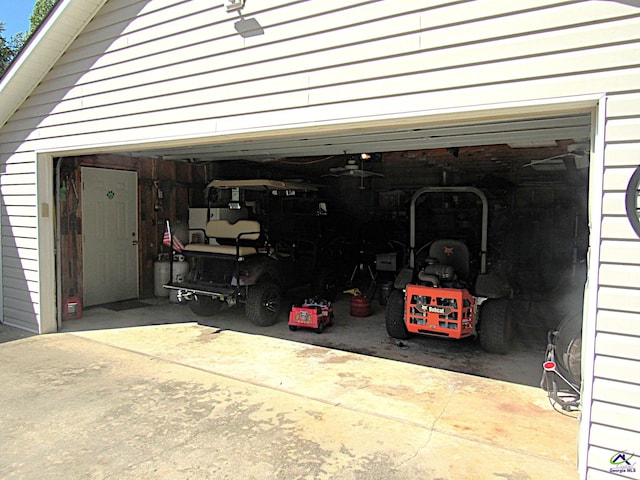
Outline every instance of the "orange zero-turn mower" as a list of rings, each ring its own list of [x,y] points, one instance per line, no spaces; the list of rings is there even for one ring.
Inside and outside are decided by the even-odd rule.
[[[385,323],[388,334],[396,339],[406,339],[414,334],[436,336],[454,339],[479,336],[481,347],[488,352],[503,354],[509,352],[512,334],[512,324],[510,300],[511,290],[507,282],[497,274],[487,273],[487,242],[488,202],[483,192],[473,187],[424,187],[413,194],[410,209],[410,250],[409,265],[400,271],[394,282],[394,288],[388,299],[385,315]],[[482,201],[482,223],[479,272],[471,272],[468,246],[463,241],[452,239],[436,240],[415,251],[416,225],[416,202],[421,196],[433,193],[474,194]]]

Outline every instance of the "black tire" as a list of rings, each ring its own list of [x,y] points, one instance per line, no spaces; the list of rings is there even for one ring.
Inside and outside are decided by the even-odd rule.
[[[297,331],[297,326],[293,325],[289,325],[289,330],[292,331]]]
[[[583,318],[582,311],[577,311],[571,313],[564,317],[559,326],[555,341],[555,358],[558,368],[563,376],[579,389],[581,384],[581,369],[582,325]]]
[[[513,329],[511,305],[509,299],[493,299],[485,301],[481,308],[480,317],[480,345],[486,352],[497,354],[505,354],[509,352],[511,348],[512,334]]]
[[[391,337],[398,339],[408,339],[410,336],[405,324],[404,315],[405,306],[404,301],[404,293],[400,290],[393,290],[388,297],[385,314],[385,324],[387,332]]]
[[[322,269],[316,276],[312,284],[312,291],[313,295],[331,302],[334,302],[337,295],[337,283],[335,273],[329,269]]]
[[[280,287],[274,283],[266,282],[249,287],[248,292],[248,296],[245,306],[245,312],[249,320],[256,325],[261,326],[271,326],[277,321],[282,305],[283,296]]]
[[[321,334],[324,331],[325,325],[323,321],[319,321],[315,331],[316,331],[317,334]]]
[[[191,300],[188,303],[191,311],[195,314],[202,317],[207,317],[212,316],[218,312],[219,312],[222,307],[224,302],[220,301],[219,299],[203,295],[199,295],[201,296],[196,296]]]

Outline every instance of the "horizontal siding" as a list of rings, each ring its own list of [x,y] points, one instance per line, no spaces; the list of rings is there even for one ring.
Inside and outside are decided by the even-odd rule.
[[[378,98],[383,111],[391,104],[382,98],[420,94],[424,108],[452,106],[451,95],[434,104],[428,94],[441,98],[446,90],[469,89],[468,95],[459,96],[467,106],[481,97],[475,89],[500,82],[516,83],[538,78],[540,94],[550,96],[548,75],[570,76],[563,94],[610,90],[611,74],[603,75],[601,88],[592,76],[607,68],[626,70],[627,64],[640,63],[639,48],[633,43],[639,25],[632,9],[618,5],[552,5],[557,2],[527,2],[527,9],[507,2],[483,2],[437,8],[443,1],[419,6],[423,12],[407,13],[405,2],[369,2],[355,8],[347,8],[349,1],[305,2],[284,8],[263,9],[259,14],[269,34],[254,40],[255,44],[240,43],[233,30],[222,32],[222,26],[230,27],[234,18],[219,9],[194,6],[169,24],[163,24],[169,15],[161,8],[144,15],[145,24],[136,27],[137,20],[121,26],[128,33],[98,42],[81,37],[6,128],[7,133],[33,132],[33,121],[51,110],[37,134],[30,137],[39,146],[47,143],[38,140],[92,132],[87,141],[100,143],[105,140],[95,132],[108,132],[115,128],[140,128],[133,136],[146,137],[154,125],[160,138],[168,133],[162,127],[201,122],[203,126],[189,131],[221,132],[236,129],[235,117],[255,115],[257,104],[263,114],[291,109],[307,108],[301,117],[309,118],[309,107],[318,106],[313,117],[322,116],[322,106]],[[111,6],[101,19],[110,35],[121,9]],[[249,126],[283,124],[283,115],[279,113],[272,118],[262,114]],[[415,108],[417,104],[408,98],[394,108]],[[513,98],[522,97],[523,85],[514,85]],[[163,31],[157,40],[151,41],[153,28]],[[198,31],[197,25],[212,25],[212,30]],[[571,18],[575,28],[566,29],[566,18]],[[86,49],[95,49],[94,57],[87,58]],[[74,81],[78,86],[68,90],[69,81]],[[494,100],[504,101],[503,91]],[[563,52],[555,52],[557,45],[563,45]],[[290,122],[304,121],[293,115]],[[101,29],[89,32],[95,37]],[[335,118],[336,107],[328,119]],[[181,35],[195,36],[191,41]],[[108,53],[100,55],[108,44]],[[155,27],[151,19],[157,15]]]
[[[615,456],[622,451],[633,452],[634,450],[631,446],[621,450],[614,450],[595,447],[591,447],[589,454],[589,465],[592,469],[589,473],[587,480],[608,480],[629,478],[630,479],[637,479],[637,473],[622,474],[609,472],[612,466],[609,461]],[[635,463],[637,458],[631,461],[631,463]]]
[[[612,263],[620,263],[640,265],[640,242],[637,238],[627,241],[607,240],[603,240],[601,246],[601,262]]]
[[[635,432],[640,432],[640,409],[598,401],[594,401],[592,405],[592,423],[605,424],[612,427],[620,429],[629,430]]]
[[[593,424],[590,430],[591,434],[590,436],[593,440],[592,446],[600,447],[609,449],[613,451],[622,451],[635,449],[637,445],[640,445],[640,431],[633,431],[626,429],[620,429],[598,424]]]
[[[640,322],[640,240],[632,229],[626,216],[625,195],[630,178],[640,161],[640,96],[637,92],[613,94],[607,101],[605,164],[603,180],[602,226],[599,276],[597,328],[595,347],[594,374],[590,422],[591,426],[590,445],[587,461],[589,470],[587,478],[637,478],[635,474],[611,474],[609,459],[619,451],[637,452],[640,427]]]
[[[593,399],[610,404],[619,404],[640,410],[640,395],[637,394],[637,386],[630,383],[626,383],[601,379],[596,379],[593,386]],[[592,417],[593,421],[597,421],[596,417]]]
[[[640,142],[637,143],[608,144],[606,147],[605,156],[608,167],[632,167],[640,164]],[[627,96],[620,96],[620,98],[627,98]]]
[[[600,285],[607,286],[615,286],[622,285],[626,288],[636,289],[640,289],[640,266],[631,264],[632,265],[622,265],[618,264],[614,265],[602,264],[600,270]]]
[[[601,309],[631,312],[636,313],[640,312],[640,294],[638,294],[638,290],[634,288],[629,288],[625,285],[618,286],[602,286],[599,288],[598,303],[598,307]]]
[[[617,333],[625,335],[636,336],[640,337],[640,313],[619,312],[603,310],[598,316],[597,327],[599,332]],[[638,382],[640,385],[640,377]]]
[[[0,178],[0,194],[2,206],[0,210],[1,236],[0,243],[2,250],[2,289],[3,323],[35,332],[39,331],[39,305],[40,281],[39,269],[37,201],[35,185],[36,181],[35,166],[33,155],[29,156],[29,162],[26,155],[14,155],[9,162],[2,163]]]

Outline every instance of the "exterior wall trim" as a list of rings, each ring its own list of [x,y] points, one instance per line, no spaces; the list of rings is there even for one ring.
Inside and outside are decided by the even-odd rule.
[[[290,128],[275,128],[267,127],[255,129],[241,129],[216,133],[205,137],[201,136],[182,135],[169,138],[160,141],[155,138],[132,143],[128,142],[103,144],[99,143],[66,150],[53,150],[46,152],[53,156],[88,155],[99,153],[120,153],[138,150],[202,145],[207,144],[218,144],[234,141],[280,138],[291,136],[318,134],[327,134],[352,131],[378,130],[386,128],[401,128],[405,126],[446,123],[468,122],[514,118],[526,116],[547,115],[558,113],[585,112],[595,108],[602,94],[562,97],[553,97],[529,101],[510,102],[489,104],[396,114],[363,116],[356,121],[352,119],[323,122],[311,122]]]
[[[55,218],[55,201],[53,193],[53,157],[45,154],[38,154],[36,162],[36,190],[38,210],[38,249],[40,294],[39,311],[39,334],[58,332],[58,325],[56,311],[56,294],[57,290],[55,260],[55,236],[54,232]]]
[[[587,282],[585,286],[582,343],[582,389],[581,396],[583,400],[578,437],[578,470],[581,480],[587,478],[588,472],[588,456],[590,440],[593,388],[595,364],[595,348],[597,323],[598,288],[599,282],[601,231],[604,188],[604,168],[606,112],[606,104],[607,98],[604,94],[598,101],[597,110],[593,113],[592,122],[592,145],[590,155],[590,168],[588,214],[590,226]]]

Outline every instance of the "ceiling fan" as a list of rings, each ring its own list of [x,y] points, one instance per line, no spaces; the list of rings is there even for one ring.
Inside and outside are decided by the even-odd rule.
[[[353,176],[357,178],[362,178],[374,176],[384,177],[383,174],[364,169],[364,161],[370,158],[370,154],[360,154],[360,165],[357,159],[347,158],[346,151],[344,157],[345,155],[346,162],[344,166],[330,168],[329,173],[322,176],[331,176],[335,177],[348,176]]]

